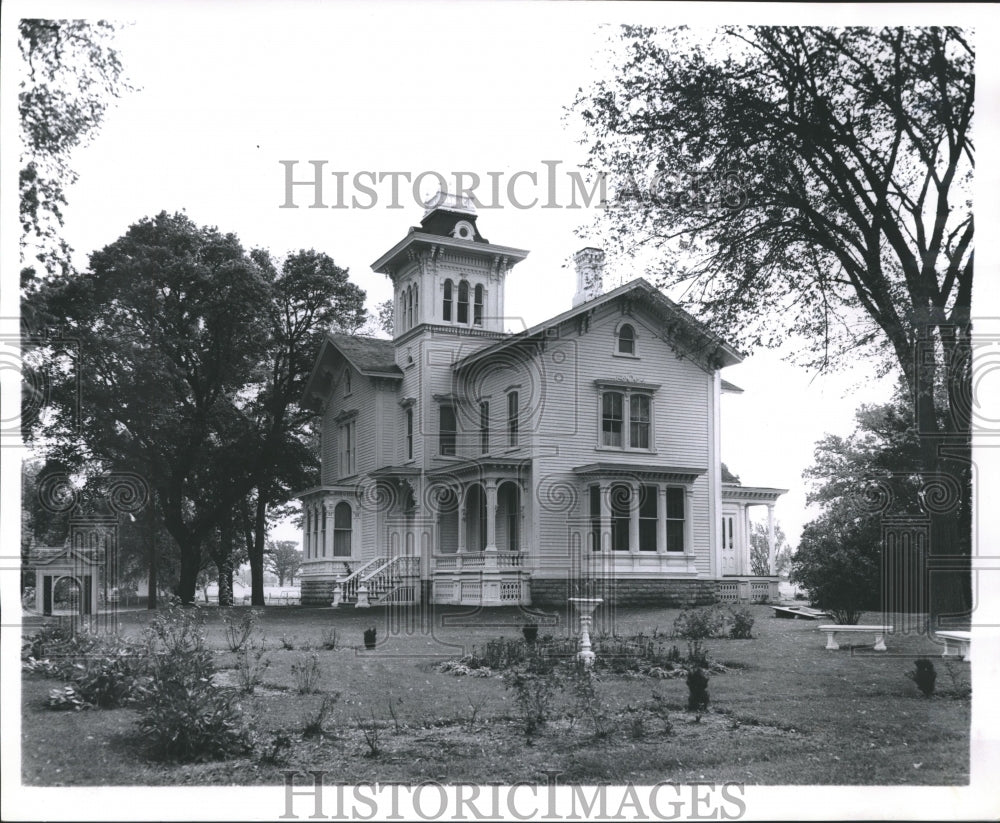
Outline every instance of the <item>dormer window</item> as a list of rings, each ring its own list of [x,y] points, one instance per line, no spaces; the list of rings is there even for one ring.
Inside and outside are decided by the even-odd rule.
[[[458,222],[455,226],[451,235],[457,239],[470,240],[474,240],[474,229],[471,223],[463,220]]]
[[[465,279],[459,282],[458,293],[457,320],[458,324],[467,324],[469,321],[469,284]]]
[[[617,344],[617,352],[624,355],[635,356],[635,332],[634,328],[631,324],[625,323],[618,329]]]
[[[451,322],[452,314],[453,290],[453,282],[448,278],[444,283],[444,291],[442,311],[442,319],[447,322]]]

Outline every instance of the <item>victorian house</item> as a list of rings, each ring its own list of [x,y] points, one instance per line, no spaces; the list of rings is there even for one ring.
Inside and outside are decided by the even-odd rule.
[[[363,606],[380,602],[493,605],[561,603],[575,591],[597,592],[621,603],[691,604],[778,596],[774,572],[773,505],[784,490],[723,483],[720,459],[720,395],[739,389],[721,378],[723,368],[741,361],[741,354],[641,278],[602,293],[603,252],[589,247],[576,253],[577,291],[568,310],[518,334],[505,333],[504,292],[506,276],[529,252],[487,241],[469,202],[441,196],[434,207],[372,266],[393,282],[395,301],[393,340],[330,334],[320,350],[304,399],[321,417],[321,485],[300,493],[304,516],[303,603]],[[751,576],[748,507],[766,505],[771,526],[770,576]]]

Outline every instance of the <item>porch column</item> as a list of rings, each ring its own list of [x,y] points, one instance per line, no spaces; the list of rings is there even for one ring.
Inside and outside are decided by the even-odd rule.
[[[684,490],[684,554],[693,554],[694,550],[693,537],[693,506],[694,490],[691,486],[687,486]]]
[[[611,548],[611,512],[609,496],[610,492],[610,483],[606,481],[599,482],[600,498],[600,552],[609,551]]]
[[[307,504],[303,503],[303,550],[305,559],[311,559],[310,550],[310,519],[309,508]]]
[[[466,550],[466,512],[464,495],[460,503],[458,511],[458,526],[457,553],[462,555]]]
[[[667,495],[667,489],[666,484],[661,482],[657,484],[658,503],[657,508],[657,554],[665,554],[667,547],[667,521],[666,517]]]
[[[629,552],[632,554],[637,554],[639,550],[639,515],[640,485],[636,480],[629,483],[630,492],[629,525]]]
[[[489,479],[485,481],[486,505],[486,540],[485,551],[490,552],[497,552],[496,537],[496,516],[498,505],[498,489],[496,480]]]
[[[768,565],[769,573],[772,577],[776,575],[775,537],[774,514],[774,503],[767,503],[768,519]]]
[[[333,557],[334,529],[334,502],[323,502],[323,512],[325,519],[325,524],[322,533],[325,537],[324,544],[322,548],[322,557]]]

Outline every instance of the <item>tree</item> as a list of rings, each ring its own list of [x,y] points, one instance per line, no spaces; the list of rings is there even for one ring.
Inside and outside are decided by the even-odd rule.
[[[279,268],[266,250],[255,250],[252,257],[272,282],[271,297],[266,314],[268,338],[246,413],[256,431],[255,451],[243,453],[253,462],[253,483],[243,503],[243,532],[251,568],[251,593],[253,605],[264,605],[263,576],[268,510],[287,501],[296,490],[317,484],[319,467],[312,444],[312,428],[316,415],[298,405],[324,338],[331,331],[354,332],[366,321],[365,292],[348,280],[349,271],[336,265],[329,255],[313,250],[301,250],[284,258]]]
[[[61,275],[48,280],[32,298],[34,308],[79,342],[74,363],[65,358],[52,371],[51,405],[34,432],[55,442],[54,456],[66,455],[67,461],[97,461],[107,470],[129,470],[147,477],[165,526],[178,545],[180,557],[179,597],[192,602],[204,544],[252,485],[244,453],[255,442],[255,430],[243,413],[241,393],[261,360],[267,340],[267,328],[260,323],[261,306],[268,306],[269,283],[234,235],[194,225],[185,215],[164,213],[137,222],[117,241],[90,256],[90,271],[76,276]]]
[[[284,582],[287,577],[291,583],[297,574],[302,562],[302,553],[297,549],[298,543],[294,541],[283,540],[281,541],[268,541],[267,568],[279,578],[279,586],[284,586]]]
[[[117,50],[111,46],[117,27],[106,21],[23,19],[19,21],[19,47],[24,64],[19,90],[19,109],[22,146],[20,178],[21,255],[26,255],[29,246],[35,246],[35,258],[49,274],[64,273],[70,269],[69,248],[57,235],[63,224],[62,206],[66,204],[65,191],[77,179],[68,162],[72,151],[90,140],[99,128],[110,102],[131,88],[125,81]]]
[[[770,576],[768,534],[767,524],[755,521],[751,525],[750,541],[751,549],[751,572],[757,576]],[[789,570],[791,559],[791,549],[787,542],[786,536],[780,525],[776,523],[774,531],[775,537],[775,574],[784,575]]]
[[[896,549],[884,542],[882,515],[890,512],[897,516],[917,516],[927,507],[919,468],[920,446],[905,388],[901,387],[890,403],[862,407],[856,414],[856,431],[848,437],[827,435],[817,443],[814,465],[804,473],[812,484],[806,500],[821,507],[820,515],[804,527],[798,548],[792,558],[792,580],[804,585],[815,605],[831,612],[839,622],[856,623],[861,612],[892,605],[883,601],[883,569],[885,554]]]
[[[931,538],[935,552],[969,555],[971,534],[970,415],[971,380],[970,311],[973,276],[974,227],[972,214],[974,53],[963,32],[954,28],[835,29],[726,27],[704,38],[684,29],[662,30],[625,26],[622,37],[624,48],[615,76],[578,95],[575,108],[583,120],[592,166],[626,182],[604,215],[610,241],[622,248],[653,248],[662,258],[661,286],[683,288],[687,301],[708,324],[734,335],[743,346],[779,345],[792,334],[810,341],[802,361],[826,369],[870,351],[904,376],[920,437],[920,468],[926,483],[947,475],[960,518],[932,513]],[[968,575],[935,587],[933,604],[938,612],[967,610],[971,595]]]

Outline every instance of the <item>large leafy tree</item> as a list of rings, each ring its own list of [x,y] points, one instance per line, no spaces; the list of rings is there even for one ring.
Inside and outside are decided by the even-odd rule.
[[[301,567],[302,561],[302,554],[298,547],[298,543],[294,541],[281,540],[268,542],[267,564],[269,569],[279,578],[279,586],[283,586],[286,579],[291,583]]]
[[[661,285],[678,289],[709,324],[748,346],[781,344],[790,335],[807,339],[803,361],[824,369],[868,354],[904,376],[915,412],[921,470],[929,483],[944,475],[962,518],[932,517],[933,552],[970,554],[970,346],[974,232],[970,190],[973,168],[974,51],[964,32],[954,28],[819,28],[728,27],[707,33],[626,26],[613,77],[579,93],[575,108],[584,124],[592,168],[607,173],[620,186],[604,215],[607,239],[625,249],[653,249],[660,256]],[[942,612],[969,607],[969,580],[935,586],[934,605]]]
[[[42,19],[21,19],[19,23],[19,44],[22,60],[18,103],[22,146],[19,180],[22,253],[27,257],[34,257],[45,272],[54,273],[68,271],[70,250],[59,235],[63,222],[62,207],[66,204],[65,191],[77,178],[69,162],[73,150],[89,141],[98,130],[110,103],[129,88],[118,53],[113,44],[117,26],[106,21]]]
[[[804,474],[810,485],[807,501],[820,507],[820,514],[804,527],[798,549],[792,557],[792,579],[804,585],[815,604],[834,613],[839,622],[856,622],[862,611],[916,604],[908,594],[921,588],[912,585],[917,578],[894,580],[884,579],[886,571],[910,566],[893,553],[908,550],[904,541],[886,541],[886,512],[901,518],[904,524],[920,517],[928,505],[920,467],[920,443],[914,426],[913,411],[902,386],[891,402],[863,407],[856,414],[856,429],[850,436],[825,435],[816,446],[814,463]],[[909,590],[889,591],[888,585],[909,586]]]
[[[30,297],[35,308],[77,342],[75,361],[53,370],[52,401],[36,430],[55,446],[50,450],[68,463],[97,462],[108,471],[131,470],[148,479],[164,524],[180,551],[179,596],[192,602],[204,544],[250,484],[245,474],[232,472],[255,441],[255,432],[240,410],[240,394],[264,352],[268,335],[258,318],[270,295],[267,279],[233,235],[197,226],[184,215],[162,213],[134,224],[119,240],[91,255],[89,272],[52,278]]]

